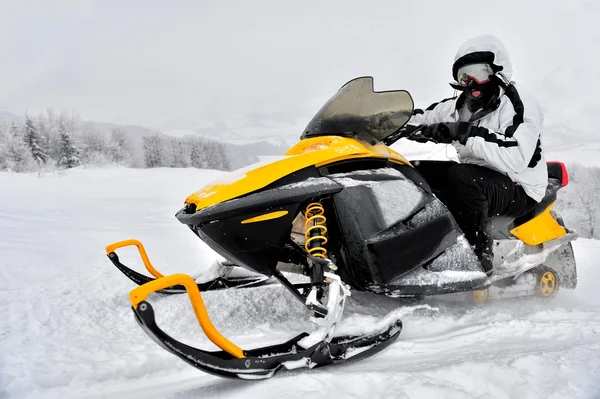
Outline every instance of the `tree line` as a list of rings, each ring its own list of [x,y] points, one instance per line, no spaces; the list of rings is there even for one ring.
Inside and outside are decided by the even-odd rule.
[[[148,136],[135,136],[129,133],[122,127],[114,127],[109,133],[95,128],[90,124],[84,124],[76,113],[56,112],[48,109],[47,113],[32,117],[26,114],[23,122],[15,122],[0,125],[0,170],[16,172],[36,172],[55,169],[67,169],[82,165],[117,165],[140,168],[169,167],[190,167],[206,169],[230,170],[230,164],[224,144],[193,136],[178,138],[169,137],[158,133]]]
[[[582,238],[589,238],[600,239],[600,167],[591,167],[575,164],[566,164],[569,177],[569,184],[559,191],[556,208],[564,219],[566,226],[577,231]]]

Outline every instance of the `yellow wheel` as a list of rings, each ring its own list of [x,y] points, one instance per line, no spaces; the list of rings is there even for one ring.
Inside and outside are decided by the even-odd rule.
[[[543,297],[548,298],[553,297],[556,293],[558,289],[558,277],[555,272],[551,270],[545,269],[540,273],[538,283],[539,294]]]
[[[489,297],[489,288],[484,288],[486,289],[473,291],[473,302],[481,304],[486,303]]]

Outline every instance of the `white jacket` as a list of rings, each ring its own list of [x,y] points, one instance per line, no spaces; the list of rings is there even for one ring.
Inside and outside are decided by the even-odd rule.
[[[456,141],[452,143],[458,154],[459,162],[485,166],[506,174],[513,181],[521,185],[529,196],[538,202],[544,197],[548,180],[547,167],[543,152],[541,134],[543,115],[541,108],[535,99],[516,89],[513,83],[502,90],[500,97],[489,106],[474,113],[468,121],[481,129],[474,129],[474,135],[468,138],[465,146]],[[494,36],[479,36],[463,44],[457,53],[453,69],[453,76],[462,65],[480,62],[493,62],[493,68],[509,81],[512,74],[512,67],[504,46]],[[416,110],[409,123],[415,125],[429,124],[441,122],[459,122],[459,109],[464,105],[464,95],[430,105],[425,111]]]

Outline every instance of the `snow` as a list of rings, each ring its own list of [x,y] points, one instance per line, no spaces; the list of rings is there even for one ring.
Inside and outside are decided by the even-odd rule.
[[[135,322],[127,296],[134,285],[113,267],[103,252],[106,244],[131,237],[142,240],[155,267],[165,274],[180,272],[196,275],[218,257],[174,217],[188,194],[221,176],[222,172],[191,169],[77,169],[44,176],[0,173],[0,397],[19,398],[148,398],[245,397],[278,398],[349,397],[440,398],[444,397],[527,398],[600,398],[600,299],[596,282],[600,280],[600,241],[580,239],[573,243],[578,262],[579,284],[576,290],[561,290],[554,300],[526,299],[501,299],[485,305],[474,305],[454,297],[429,298],[419,304],[353,291],[337,333],[369,332],[399,317],[405,326],[397,342],[373,357],[339,366],[286,372],[264,381],[235,381],[204,374],[168,353],[147,337]],[[250,289],[207,293],[203,296],[214,325],[233,342],[246,349],[281,342],[311,327],[303,306],[278,284]],[[182,342],[205,349],[215,348],[201,332],[188,300],[183,296],[153,296],[149,298],[156,311],[158,324]],[[118,250],[121,260],[137,270],[144,270],[134,248]]]
[[[441,286],[453,283],[464,282],[477,279],[481,279],[485,277],[485,273],[478,271],[464,271],[446,270],[434,273],[431,272],[424,269],[418,269],[415,273],[411,273],[408,277],[392,281],[391,284],[414,285],[432,285]]]
[[[410,225],[414,227],[419,226],[445,213],[447,209],[441,201],[436,200],[429,203],[420,211],[412,217],[410,221]]]
[[[334,189],[337,185],[332,180],[326,177],[321,177],[315,178],[311,177],[303,181],[292,183],[278,187],[274,190],[286,190],[293,191],[297,190],[301,188],[308,188],[318,186],[328,186]]]

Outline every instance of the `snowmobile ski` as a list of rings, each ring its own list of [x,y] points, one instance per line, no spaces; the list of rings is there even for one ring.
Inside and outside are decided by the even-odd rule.
[[[140,286],[163,276],[160,272],[155,269],[151,263],[143,245],[140,241],[131,239],[110,244],[106,248],[106,253],[111,262],[126,276],[132,281]],[[247,288],[259,286],[267,283],[270,277],[262,275],[235,277],[221,276],[205,282],[200,283],[196,283],[200,291],[210,291],[231,288]],[[155,278],[149,277],[134,270],[121,263],[119,258],[115,251],[119,248],[127,246],[136,246],[144,264],[149,273]],[[177,285],[160,290],[159,293],[164,294],[181,294],[186,292],[184,287]]]
[[[212,324],[204,306],[201,295],[194,281],[187,275],[177,274],[157,279],[133,290],[130,295],[133,311],[137,322],[146,333],[163,348],[196,368],[217,376],[242,379],[268,379],[281,369],[313,368],[360,359],[373,355],[384,349],[398,338],[402,328],[401,320],[397,320],[389,325],[383,330],[370,335],[329,337],[335,327],[335,321],[323,335],[323,329],[316,329],[317,337],[326,338],[316,341],[310,337],[314,334],[303,333],[284,343],[247,350],[243,350],[221,335]],[[146,301],[147,295],[165,288],[179,285],[184,286],[188,293],[195,313],[201,327],[209,339],[223,350],[219,351],[207,351],[189,346],[176,340],[163,331],[156,323],[152,306]],[[329,314],[337,321],[343,310],[337,301],[332,310],[328,305]]]

